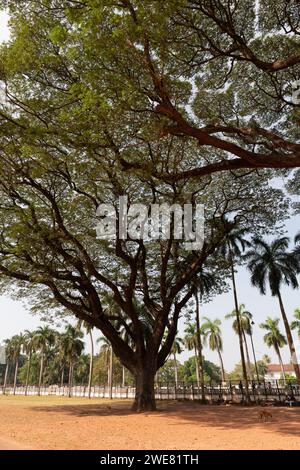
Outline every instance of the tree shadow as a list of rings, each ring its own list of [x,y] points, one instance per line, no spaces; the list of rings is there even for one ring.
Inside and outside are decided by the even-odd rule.
[[[167,418],[169,426],[188,426],[192,424],[199,424],[199,431],[202,426],[207,427],[213,427],[220,430],[227,431],[234,429],[244,431],[254,428],[265,429],[269,432],[276,433],[283,435],[295,435],[300,436],[300,408],[270,407],[265,408],[257,407],[202,405],[198,403],[179,403],[174,401],[170,402],[158,402],[158,410],[154,412],[139,413],[141,421],[145,418],[151,417],[155,419]],[[87,404],[72,405],[36,406],[32,409],[37,412],[51,413],[57,413],[61,417],[63,414],[79,418],[91,416],[102,418],[117,416],[120,417],[126,417],[131,415],[136,416],[137,414],[131,411],[132,400],[117,402],[113,400],[111,403]],[[273,415],[266,420],[260,419],[259,414],[264,409]]]

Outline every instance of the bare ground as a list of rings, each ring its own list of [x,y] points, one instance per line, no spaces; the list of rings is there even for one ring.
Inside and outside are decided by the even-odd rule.
[[[88,449],[109,450],[118,449],[169,450],[182,449],[186,450],[219,449],[300,449],[300,408],[268,408],[273,418],[266,422],[259,420],[258,413],[262,408],[253,408],[214,406],[202,406],[197,403],[158,402],[159,411],[152,413],[135,414],[130,411],[130,402],[125,400],[86,399],[51,397],[0,397],[0,449]]]

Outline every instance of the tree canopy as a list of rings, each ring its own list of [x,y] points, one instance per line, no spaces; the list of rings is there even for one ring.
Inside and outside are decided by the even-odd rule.
[[[168,357],[177,329],[180,316],[194,294],[193,280],[205,263],[212,272],[226,270],[227,266],[218,249],[234,227],[251,227],[258,233],[270,231],[286,216],[288,202],[282,190],[270,186],[274,177],[300,165],[300,146],[298,139],[299,106],[292,101],[292,86],[299,72],[299,14],[296,1],[274,3],[268,0],[261,0],[258,12],[253,1],[129,1],[89,0],[60,2],[56,0],[30,1],[0,1],[10,14],[11,39],[0,47],[1,100],[0,105],[0,268],[2,286],[29,298],[36,309],[57,313],[63,308],[101,331],[109,340],[116,355],[137,379],[139,388],[144,390],[136,408],[148,407],[155,373]],[[201,251],[186,252],[179,240],[161,240],[154,244],[133,240],[104,241],[95,238],[96,210],[101,202],[115,204],[118,196],[128,194],[129,203],[205,203],[205,241]]]

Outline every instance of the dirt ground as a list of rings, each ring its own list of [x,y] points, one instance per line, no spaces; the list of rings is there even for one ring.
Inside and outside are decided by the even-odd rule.
[[[123,400],[113,400],[48,397],[4,397],[0,396],[0,449],[92,449],[105,450],[122,449],[164,450],[217,449],[300,449],[300,408],[267,408],[274,416],[267,423],[258,419],[258,412],[263,408],[252,408],[216,406],[204,406],[194,403],[158,402],[159,411],[153,413],[135,414],[130,411],[130,402]]]

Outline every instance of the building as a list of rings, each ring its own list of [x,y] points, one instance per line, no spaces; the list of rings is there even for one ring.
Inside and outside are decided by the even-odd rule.
[[[278,380],[283,377],[282,376],[282,372],[280,364],[269,364],[267,368],[267,372],[265,376],[265,381],[272,380]],[[293,377],[297,377],[296,376],[293,365],[291,364],[284,364],[284,369],[286,374]]]

